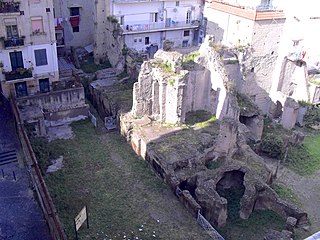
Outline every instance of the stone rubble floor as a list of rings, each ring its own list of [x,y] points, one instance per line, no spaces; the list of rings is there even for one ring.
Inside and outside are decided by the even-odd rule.
[[[51,239],[48,227],[44,218],[42,211],[35,198],[31,187],[29,175],[26,168],[24,166],[21,154],[22,152],[18,138],[15,129],[13,116],[11,112],[9,103],[0,96],[0,152],[5,152],[11,150],[16,150],[18,161],[0,166],[0,207],[1,211],[0,218],[0,240],[44,240]],[[14,179],[13,172],[16,174],[16,180]],[[2,169],[4,174],[2,176]]]

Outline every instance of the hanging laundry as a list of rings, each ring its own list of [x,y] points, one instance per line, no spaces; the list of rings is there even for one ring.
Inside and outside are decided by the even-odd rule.
[[[69,20],[72,27],[78,27],[80,22],[80,16],[71,16]]]

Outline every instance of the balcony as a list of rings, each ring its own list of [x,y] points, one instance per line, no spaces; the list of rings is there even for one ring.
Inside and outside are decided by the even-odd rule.
[[[0,13],[18,13],[20,12],[19,5],[20,7],[20,3],[18,2],[6,2],[0,1]]]
[[[7,48],[22,46],[24,46],[24,37],[20,37],[16,38],[4,39],[4,47]]]
[[[158,22],[154,23],[146,22],[142,22],[126,23],[122,26],[123,32],[123,34],[132,34],[146,32],[154,32],[164,30],[175,30],[184,29],[195,28],[199,27],[201,21],[195,20],[188,23],[184,21],[178,22],[174,21],[166,22]]]
[[[226,2],[222,2],[218,0],[212,0],[208,7],[217,11],[224,12],[230,14],[248,19],[255,21],[264,20],[276,20],[285,19],[285,15],[283,11],[281,10],[276,10],[275,8],[270,5],[262,5],[255,7],[246,6],[242,6],[231,4]]]
[[[19,68],[15,70],[10,72],[4,72],[5,77],[6,81],[10,81],[19,79],[32,78],[32,70],[30,69],[23,68]]]

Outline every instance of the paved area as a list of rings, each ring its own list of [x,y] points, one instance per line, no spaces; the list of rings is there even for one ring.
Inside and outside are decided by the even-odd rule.
[[[42,210],[35,199],[33,191],[32,192],[28,173],[23,164],[19,141],[15,131],[14,121],[9,102],[0,95],[0,211],[0,240],[47,240],[51,239],[47,225],[43,216]]]

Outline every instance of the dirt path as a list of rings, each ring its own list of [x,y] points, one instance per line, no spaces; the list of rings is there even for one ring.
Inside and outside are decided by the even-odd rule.
[[[276,182],[282,183],[286,185],[294,191],[302,204],[302,208],[307,212],[311,223],[310,230],[310,235],[320,230],[320,170],[309,176],[301,176],[284,166],[280,166],[278,173]],[[267,165],[272,169],[275,170],[276,166],[276,161],[271,159],[265,159]]]
[[[278,173],[278,180],[293,189],[301,201],[303,208],[308,214],[309,218],[311,222],[311,226],[310,230],[312,234],[313,233],[319,231],[320,227],[320,171],[315,173],[310,176],[301,176],[295,173],[288,168],[282,167]]]

